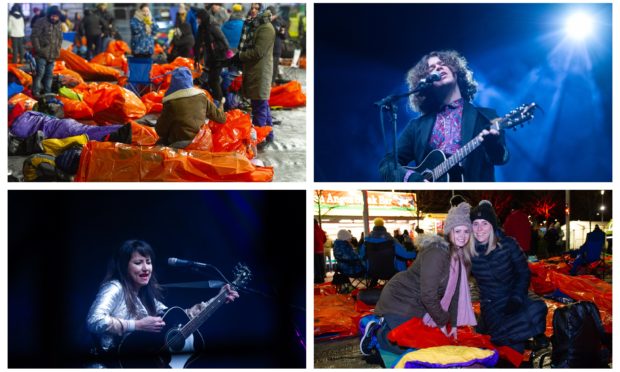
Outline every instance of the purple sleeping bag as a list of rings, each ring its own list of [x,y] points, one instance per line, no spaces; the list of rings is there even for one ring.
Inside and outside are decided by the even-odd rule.
[[[60,119],[35,111],[27,111],[15,119],[10,129],[11,134],[19,138],[26,138],[39,130],[43,132],[46,138],[65,138],[83,134],[87,134],[90,140],[101,141],[109,134],[114,133],[124,125],[118,124],[105,126],[85,125],[73,119]]]

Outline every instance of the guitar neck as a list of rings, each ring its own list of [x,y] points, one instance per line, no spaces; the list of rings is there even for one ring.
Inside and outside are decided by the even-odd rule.
[[[472,152],[479,147],[482,142],[477,135],[475,138],[470,141],[464,146],[458,149],[454,154],[434,168],[432,171],[434,179],[438,179],[444,175],[453,167],[459,163]]]
[[[198,315],[189,321],[186,325],[181,328],[181,332],[184,338],[188,337],[196,331],[211,315],[225,303],[227,292],[221,292],[214,298],[212,302],[207,305]]]

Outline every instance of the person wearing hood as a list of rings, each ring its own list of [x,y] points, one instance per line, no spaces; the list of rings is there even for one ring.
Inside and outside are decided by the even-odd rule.
[[[114,26],[114,18],[108,10],[108,4],[104,3],[100,3],[96,5],[94,13],[104,22],[103,33],[100,37],[99,43],[98,44],[99,46],[96,52],[98,54],[106,50],[109,43],[116,32]]]
[[[194,48],[195,41],[191,26],[187,21],[187,11],[184,5],[180,4],[175,24],[174,35],[172,41],[173,46],[170,54],[168,57],[168,63],[172,62],[175,58],[180,57],[190,58],[193,46]]]
[[[212,21],[221,27],[230,17],[226,10],[223,6],[223,3],[212,3],[207,6],[208,12],[212,19]]]
[[[223,92],[221,86],[221,73],[227,59],[227,54],[229,50],[228,42],[221,30],[220,26],[207,11],[200,9],[197,15],[197,20],[199,24],[195,49],[195,61],[197,62],[204,58],[205,65],[208,69],[208,82],[209,88],[213,97],[216,102],[220,102],[223,97]]]
[[[374,347],[372,340],[376,333],[379,349],[401,354],[406,350],[392,343],[386,337],[391,330],[416,317],[420,329],[426,331],[420,333],[436,332],[438,337],[445,336],[446,345],[450,343],[450,338],[458,339],[458,328],[465,326],[475,326],[477,322],[473,309],[468,281],[468,276],[471,265],[470,251],[473,244],[472,229],[470,219],[470,205],[464,202],[450,209],[444,225],[445,237],[433,236],[423,239],[419,256],[407,270],[396,274],[388,282],[382,291],[375,309],[375,315],[384,318],[380,321],[370,321],[366,326],[360,345],[361,353],[369,355]],[[408,345],[415,348],[425,348],[424,339],[420,339],[420,345]]]
[[[185,67],[176,68],[172,73],[170,86],[164,95],[162,112],[156,123],[155,129],[160,138],[159,144],[180,148],[186,147],[194,138],[207,118],[222,124],[226,122],[226,115],[223,110],[210,101],[203,90],[194,87],[191,71]]]
[[[36,61],[36,74],[33,80],[33,86],[32,91],[34,96],[39,97],[42,83],[45,93],[50,93],[52,89],[53,72],[55,60],[59,58],[63,37],[61,26],[61,20],[62,14],[57,6],[52,6],[47,9],[46,16],[37,20],[32,30],[31,39]]]
[[[370,246],[393,245],[395,254],[394,261],[394,267],[397,272],[403,271],[407,269],[407,260],[413,260],[416,256],[416,252],[409,252],[395,239],[389,234],[384,226],[384,221],[381,217],[374,220],[374,226],[367,238],[366,236],[364,243],[360,245],[359,251],[359,255],[363,262],[365,262],[366,267],[368,270],[368,258],[366,252]]]
[[[493,343],[499,346],[507,346],[521,353],[524,352],[526,340],[533,338],[532,347],[535,350],[546,347],[549,343],[544,334],[546,326],[547,305],[537,296],[528,292],[531,275],[525,255],[514,238],[506,236],[498,227],[498,219],[491,203],[484,199],[470,213],[475,243],[471,252],[471,272],[477,283],[480,295],[481,313],[477,332],[490,335]]]
[[[32,16],[30,20],[30,25],[31,29],[34,28],[34,25],[37,21],[39,19],[45,16],[45,15],[41,10],[40,8],[36,7],[35,6],[32,10]]]
[[[363,264],[354,250],[351,242],[353,238],[351,234],[348,230],[342,229],[337,232],[337,238],[334,242],[333,252],[338,264],[338,267],[341,273],[347,276],[354,277],[363,274],[365,271]]]
[[[154,36],[158,29],[157,24],[153,21],[148,4],[141,4],[130,21],[131,37],[131,49],[134,57],[143,58],[151,58],[154,52]]]
[[[100,44],[102,41],[101,37],[108,24],[94,12],[87,8],[84,12],[84,17],[80,25],[79,34],[86,37],[87,55],[87,59],[90,60],[101,48]]]
[[[252,3],[248,17],[244,24],[238,53],[231,60],[231,64],[241,64],[243,73],[242,94],[247,98],[251,100],[253,125],[261,127],[274,125],[269,105],[269,101],[271,90],[271,83],[273,71],[273,50],[275,39],[275,30],[271,22],[271,12],[267,10],[254,16],[260,10],[260,4]],[[266,138],[267,142],[273,142],[274,136],[273,130]]]
[[[228,21],[224,23],[221,29],[225,36],[232,51],[236,53],[240,40],[243,27],[244,20],[243,11],[243,6],[240,4],[234,4],[232,7],[232,13]]]
[[[8,36],[11,38],[13,51],[12,56],[12,63],[23,63],[24,52],[23,41],[25,34],[25,30],[24,17],[22,13],[22,9],[20,4],[14,4],[11,9],[8,20]]]

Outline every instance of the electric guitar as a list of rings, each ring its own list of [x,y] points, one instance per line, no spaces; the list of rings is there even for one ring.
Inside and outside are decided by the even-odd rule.
[[[452,155],[448,157],[440,150],[432,150],[417,167],[412,167],[406,166],[405,168],[416,172],[409,177],[412,178],[417,174],[422,177],[422,181],[437,182],[464,181],[462,172],[458,175],[450,174],[450,171],[472,152],[479,147],[482,142],[477,136],[459,149]],[[511,111],[503,117],[491,121],[491,129],[499,130],[512,128],[516,130],[516,127],[534,118],[533,111],[537,107],[536,103],[522,105]]]
[[[125,368],[181,368],[189,366],[197,357],[193,352],[197,350],[203,350],[205,345],[204,339],[198,329],[211,315],[226,302],[227,291],[218,294],[198,315],[191,319],[187,316],[184,309],[173,307],[167,310],[163,316],[163,320],[166,324],[163,330],[157,333],[141,331],[131,332],[123,338],[118,347],[118,359],[120,367]],[[243,288],[251,277],[251,272],[247,266],[238,263],[234,270],[235,280],[230,284],[234,289]]]

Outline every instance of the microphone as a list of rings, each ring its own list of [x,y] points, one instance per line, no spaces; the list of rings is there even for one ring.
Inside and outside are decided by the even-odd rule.
[[[441,74],[436,71],[435,71],[425,78],[421,79],[419,82],[419,84],[428,84],[441,80]]]
[[[441,75],[437,72],[435,71],[429,75],[425,78],[421,79],[418,83],[416,87],[413,91],[413,93],[417,93],[424,90],[428,89],[432,84],[433,82],[441,80]]]
[[[180,259],[172,257],[171,256],[168,260],[168,265],[175,267],[190,267],[205,268],[211,265],[204,263],[198,262]]]

